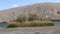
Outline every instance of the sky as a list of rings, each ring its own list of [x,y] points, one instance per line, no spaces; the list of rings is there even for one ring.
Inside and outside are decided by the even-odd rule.
[[[60,3],[60,0],[0,0],[0,10],[3,10],[16,7],[22,6],[29,5],[37,3],[42,3],[49,2],[56,3]]]

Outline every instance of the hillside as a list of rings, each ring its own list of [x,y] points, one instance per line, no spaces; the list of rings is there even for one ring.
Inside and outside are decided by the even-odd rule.
[[[0,21],[8,21],[16,19],[17,17],[23,14],[36,13],[40,16],[48,19],[60,19],[60,3],[39,3],[35,4],[24,6],[13,8],[5,10],[0,11]]]

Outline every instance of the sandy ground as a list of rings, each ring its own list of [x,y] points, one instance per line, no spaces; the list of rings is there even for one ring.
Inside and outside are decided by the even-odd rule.
[[[14,28],[0,28],[0,34],[60,34],[60,26],[50,26],[48,27],[26,27]]]

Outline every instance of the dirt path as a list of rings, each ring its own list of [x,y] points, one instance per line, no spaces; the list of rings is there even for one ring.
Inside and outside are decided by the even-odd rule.
[[[28,27],[30,28],[26,27],[16,28],[0,28],[0,34],[60,34],[60,26],[51,26],[49,27]]]

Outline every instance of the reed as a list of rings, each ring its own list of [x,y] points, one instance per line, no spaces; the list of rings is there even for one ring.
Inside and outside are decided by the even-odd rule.
[[[19,25],[17,24],[10,24],[9,23],[8,28],[20,27],[37,27],[48,26],[53,26],[55,25],[51,22],[31,22],[29,23],[20,23]]]

